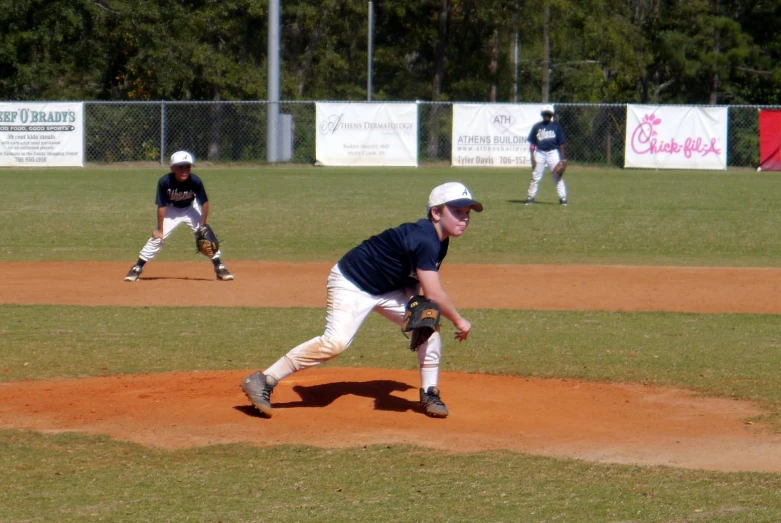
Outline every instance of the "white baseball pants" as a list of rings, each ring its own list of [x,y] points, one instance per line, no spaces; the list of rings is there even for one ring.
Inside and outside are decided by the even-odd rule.
[[[326,326],[324,334],[301,344],[292,349],[282,358],[266,370],[267,374],[279,380],[296,371],[312,367],[336,357],[350,345],[362,324],[371,311],[375,311],[400,326],[402,324],[406,304],[414,291],[399,290],[379,295],[373,295],[364,291],[348,280],[335,264],[330,273],[327,282],[327,311]],[[438,371],[441,355],[441,338],[439,332],[435,332],[417,351],[423,389],[437,385]]]
[[[555,149],[550,151],[541,151],[537,149],[534,153],[535,167],[532,173],[531,179],[528,190],[528,198],[534,199],[538,191],[540,182],[543,177],[546,166],[548,167],[556,187],[559,198],[567,198],[567,193],[566,186],[563,177],[554,175],[553,170],[560,160],[559,150]]]
[[[195,232],[200,224],[201,214],[202,216],[201,208],[197,201],[194,201],[192,205],[186,208],[180,208],[170,205],[166,206],[166,213],[163,222],[163,238],[157,239],[151,236],[146,244],[142,249],[139,256],[142,260],[149,261],[153,259],[161,249],[166,238],[177,228],[184,222]],[[220,257],[222,251],[218,251],[212,258],[215,259]]]

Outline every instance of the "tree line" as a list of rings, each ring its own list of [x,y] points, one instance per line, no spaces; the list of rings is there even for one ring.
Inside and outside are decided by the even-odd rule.
[[[781,1],[751,0],[373,0],[372,100],[495,101],[500,102],[585,102],[713,104],[780,104],[781,98],[781,34],[775,30],[781,20]],[[0,98],[7,100],[264,100],[267,88],[268,0],[0,0]],[[286,100],[335,100],[366,101],[368,94],[368,1],[343,0],[281,0],[281,99]]]

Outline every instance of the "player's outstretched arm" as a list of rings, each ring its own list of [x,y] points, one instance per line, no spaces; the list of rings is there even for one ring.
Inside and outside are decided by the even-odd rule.
[[[441,285],[439,275],[437,271],[423,270],[416,271],[425,296],[437,303],[443,316],[452,322],[457,330],[455,337],[461,341],[466,340],[471,329],[471,323],[460,315],[460,314]]]

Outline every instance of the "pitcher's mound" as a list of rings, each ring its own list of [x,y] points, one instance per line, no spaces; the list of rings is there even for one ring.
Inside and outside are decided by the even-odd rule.
[[[600,462],[657,465],[729,471],[781,472],[781,436],[765,434],[745,421],[761,412],[749,402],[698,397],[687,391],[642,386],[446,373],[440,379],[442,397],[452,414],[446,419],[427,418],[418,408],[418,372],[400,370],[322,367],[298,373],[281,382],[272,395],[273,419],[260,418],[238,386],[251,370],[160,374],[0,384],[0,427],[46,431],[81,431],[157,447],[174,448],[244,442],[261,445],[298,444],[335,448],[376,444],[411,444],[458,453],[506,449],[551,456],[583,459]]]

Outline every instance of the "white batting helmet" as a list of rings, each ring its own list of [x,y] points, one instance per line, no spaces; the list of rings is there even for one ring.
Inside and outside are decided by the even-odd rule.
[[[547,105],[544,105],[541,111],[541,115],[549,114],[551,115],[555,115],[554,106],[550,104],[545,104]]]

